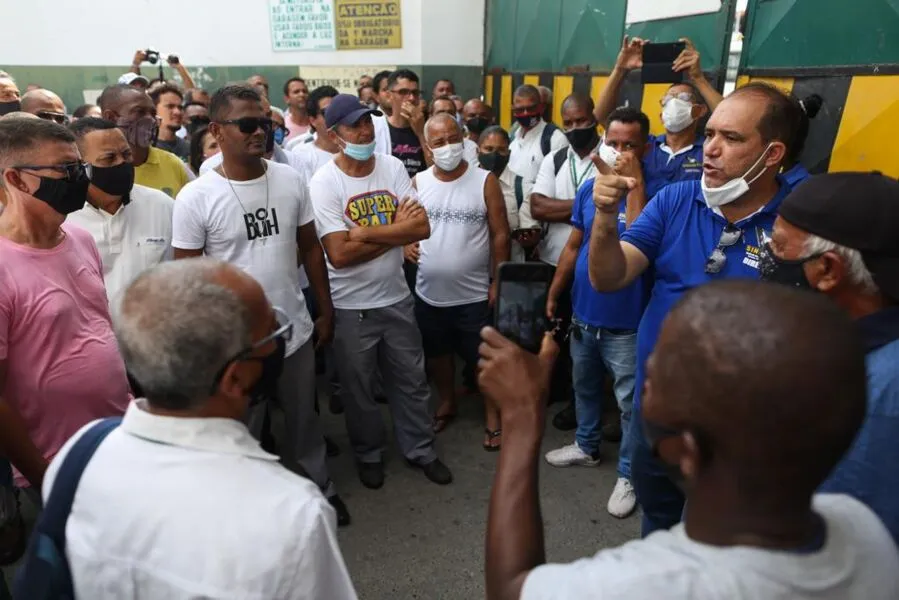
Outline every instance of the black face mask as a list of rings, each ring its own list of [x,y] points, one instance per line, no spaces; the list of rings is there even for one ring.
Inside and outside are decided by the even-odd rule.
[[[465,125],[468,130],[473,133],[479,134],[485,130],[489,125],[489,120],[483,117],[475,117],[465,121]]]
[[[90,181],[85,170],[81,170],[79,174],[73,179],[57,179],[39,176],[40,186],[32,193],[33,197],[43,201],[60,214],[67,215],[83,208],[87,198],[87,194]]]
[[[188,134],[192,136],[195,132],[195,131],[201,127],[207,127],[210,122],[210,118],[203,116],[194,117],[194,118],[187,122],[186,129]]]
[[[259,361],[262,366],[262,372],[259,378],[248,391],[251,406],[258,404],[266,400],[277,396],[278,381],[282,373],[286,350],[286,340],[282,337],[277,337],[275,340],[277,344],[276,350],[267,356],[253,359]]]
[[[541,119],[541,114],[524,114],[522,115],[515,116],[515,119],[522,128],[529,130],[538,125]]]
[[[818,258],[820,254],[814,255],[803,259],[793,260],[782,259],[776,256],[770,246],[770,242],[761,246],[759,257],[759,268],[760,278],[764,281],[768,281],[782,284],[799,289],[815,290],[807,278],[803,267],[806,262]]]
[[[93,185],[102,191],[113,196],[120,196],[123,200],[123,204],[127,204],[130,200],[129,195],[134,184],[135,174],[133,163],[124,162],[120,164],[112,167],[104,167],[92,166],[90,180]]]
[[[564,132],[571,146],[576,150],[581,150],[592,149],[597,145],[599,138],[596,125],[583,128],[577,128]]]
[[[0,116],[19,111],[21,108],[21,104],[19,100],[15,100],[11,101],[5,102],[0,102]]]
[[[505,155],[494,152],[489,153],[480,153],[478,156],[478,160],[481,167],[493,173],[498,176],[502,174],[506,167],[510,159],[510,155]]]

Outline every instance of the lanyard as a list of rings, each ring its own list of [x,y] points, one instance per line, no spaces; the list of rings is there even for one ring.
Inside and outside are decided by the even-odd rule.
[[[569,151],[569,159],[570,175],[575,194],[576,194],[586,176],[594,166],[591,161],[587,166],[582,173],[578,177],[575,164],[576,160],[576,155]]]

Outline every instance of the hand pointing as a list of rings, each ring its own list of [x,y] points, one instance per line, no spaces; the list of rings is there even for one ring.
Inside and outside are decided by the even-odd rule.
[[[628,192],[637,186],[636,178],[620,176],[595,153],[591,158],[598,172],[594,185],[593,197],[595,206],[598,211],[606,213],[618,213],[620,201]]]

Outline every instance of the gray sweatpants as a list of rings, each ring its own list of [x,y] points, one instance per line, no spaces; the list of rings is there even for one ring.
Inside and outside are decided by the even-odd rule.
[[[373,391],[376,373],[380,372],[384,392],[387,397],[394,424],[394,432],[401,451],[408,461],[425,465],[436,459],[430,404],[430,392],[425,373],[421,336],[415,320],[413,300],[410,296],[396,304],[382,308],[366,310],[335,309],[335,336],[333,345],[341,386],[347,428],[356,458],[361,462],[380,462],[386,443],[386,432]]]
[[[326,447],[319,420],[314,408],[316,394],[315,385],[316,381],[314,347],[311,337],[307,342],[285,360],[282,374],[278,382],[278,402],[284,417],[284,434],[280,440],[281,462],[290,470],[312,480],[328,497],[336,493],[327,468],[326,457]],[[259,439],[266,410],[271,410],[272,406],[260,405],[251,410],[249,426],[251,433]]]

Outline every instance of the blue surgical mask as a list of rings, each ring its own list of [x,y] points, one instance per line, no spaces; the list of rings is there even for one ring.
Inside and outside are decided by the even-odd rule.
[[[274,142],[279,145],[282,145],[286,136],[287,130],[284,128],[278,127],[274,129]]]
[[[368,144],[357,144],[346,141],[342,138],[338,138],[343,142],[344,146],[343,151],[348,157],[361,162],[366,161],[373,155],[376,144],[374,140]]]

